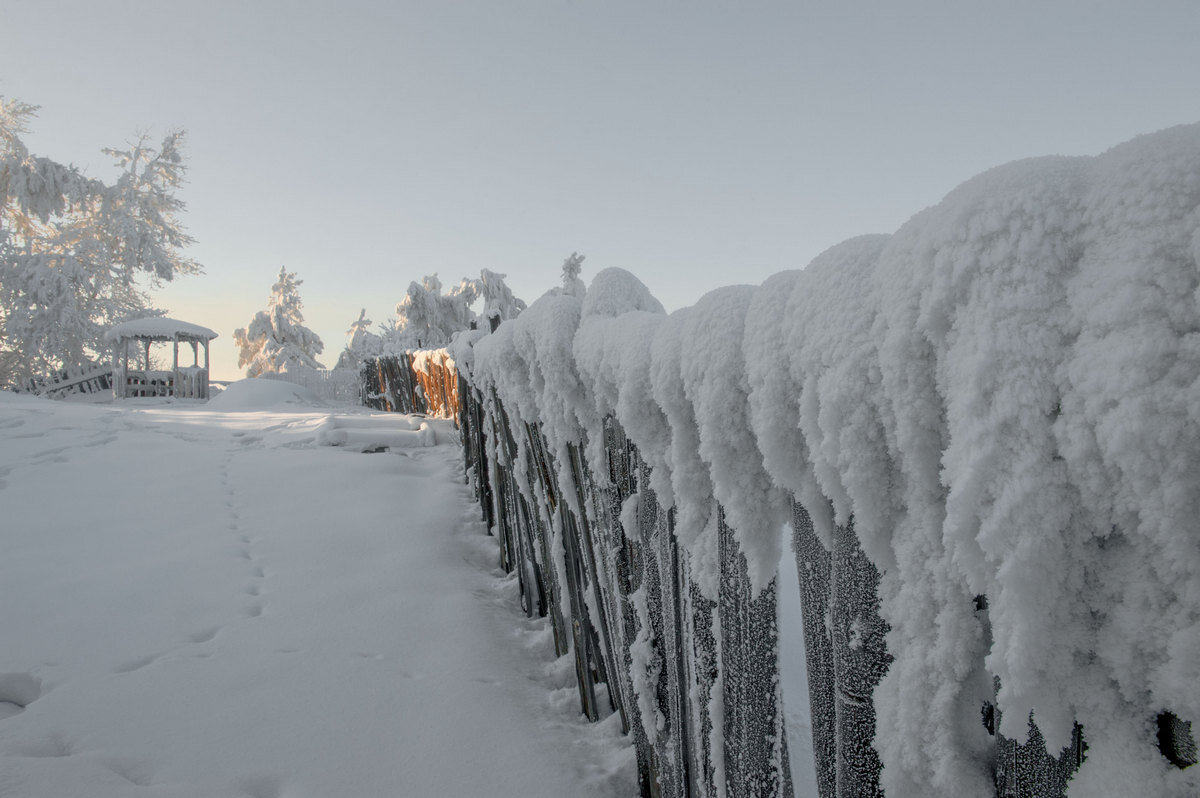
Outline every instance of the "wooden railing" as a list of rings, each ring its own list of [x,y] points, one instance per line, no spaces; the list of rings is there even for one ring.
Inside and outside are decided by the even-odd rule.
[[[115,380],[117,384],[117,395],[122,398],[165,397],[174,395],[175,372],[167,370],[133,370],[123,371],[119,369],[115,373]]]
[[[99,393],[110,390],[112,386],[113,368],[103,366],[85,366],[63,370],[48,378],[31,381],[27,388],[33,393],[51,398],[58,398],[71,394]]]

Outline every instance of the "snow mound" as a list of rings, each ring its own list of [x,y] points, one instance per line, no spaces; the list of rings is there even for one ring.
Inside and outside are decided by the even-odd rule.
[[[29,673],[0,673],[0,703],[9,703],[24,708],[40,697],[42,690],[42,684],[41,680]]]
[[[385,414],[365,416],[329,416],[317,429],[316,442],[321,445],[338,446],[361,452],[375,452],[387,449],[418,448],[449,444],[456,441],[454,422],[448,419],[429,419],[421,416],[400,414]]]
[[[33,394],[18,394],[12,391],[0,389],[0,403],[12,403],[27,402],[35,398]]]
[[[650,292],[648,288],[634,275],[622,269],[616,268],[606,268],[595,276],[582,304],[582,317],[594,316],[615,317],[630,311],[643,311],[660,314],[665,313],[663,306]]]
[[[235,412],[252,411],[271,408],[278,408],[282,405],[293,405],[299,407],[319,407],[325,405],[318,397],[305,387],[278,380],[270,379],[250,378],[233,383],[218,395],[212,398],[208,404],[209,408]]]

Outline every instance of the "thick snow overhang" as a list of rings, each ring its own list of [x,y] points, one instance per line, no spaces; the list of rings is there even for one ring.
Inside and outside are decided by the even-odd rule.
[[[105,333],[105,340],[111,343],[131,340],[158,341],[209,341],[218,337],[217,333],[205,327],[187,322],[163,317],[150,317],[127,321],[113,327]]]

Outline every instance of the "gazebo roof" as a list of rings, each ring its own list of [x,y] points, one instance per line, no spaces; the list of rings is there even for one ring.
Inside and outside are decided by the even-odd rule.
[[[105,340],[111,343],[136,339],[154,341],[207,341],[219,337],[217,333],[205,327],[187,322],[163,317],[150,317],[126,321],[111,328],[105,334]]]

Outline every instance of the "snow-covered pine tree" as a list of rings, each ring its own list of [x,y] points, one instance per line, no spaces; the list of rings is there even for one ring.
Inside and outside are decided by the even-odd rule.
[[[191,242],[178,217],[184,206],[173,192],[182,182],[185,169],[180,150],[183,133],[171,132],[156,149],[142,136],[126,150],[106,149],[122,172],[114,185],[86,177],[74,167],[30,154],[20,137],[37,107],[0,97],[0,385],[17,385],[34,375],[100,358],[106,350],[101,335],[110,325],[137,315],[155,315],[146,290],[181,274],[200,273],[200,266],[179,252]]]
[[[358,318],[351,326],[347,333],[349,340],[339,357],[335,368],[357,369],[362,360],[378,356],[382,352],[383,342],[380,336],[370,331],[371,320],[366,318],[365,307]]]
[[[323,352],[324,344],[315,332],[303,325],[302,304],[298,289],[303,281],[296,279],[296,274],[281,267],[277,281],[273,286],[267,310],[258,312],[248,327],[234,331],[234,341],[240,348],[238,367],[247,367],[247,377],[256,377],[264,373],[275,373],[299,367],[324,368],[314,357]]]

